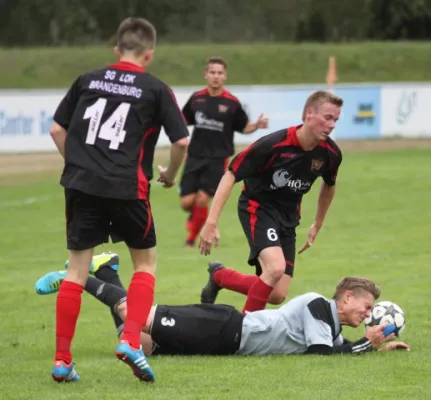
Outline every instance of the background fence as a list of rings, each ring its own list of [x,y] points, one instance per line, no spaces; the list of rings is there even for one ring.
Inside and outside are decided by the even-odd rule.
[[[334,91],[346,101],[334,135],[338,139],[373,139],[392,136],[409,137],[431,137],[431,127],[428,122],[429,108],[431,101],[431,84],[391,84],[387,85],[340,85]],[[56,150],[49,135],[49,129],[54,111],[65,92],[65,90],[0,91],[0,152],[31,152]],[[323,88],[323,86],[235,86],[229,88],[241,101],[253,120],[263,111],[270,119],[270,129],[259,131],[251,135],[236,135],[235,143],[249,143],[269,132],[301,123],[302,107],[306,98],[312,91]],[[180,107],[184,104],[192,92],[198,88],[192,87],[178,87],[174,89]],[[163,133],[158,142],[159,146],[169,144],[166,137]]]

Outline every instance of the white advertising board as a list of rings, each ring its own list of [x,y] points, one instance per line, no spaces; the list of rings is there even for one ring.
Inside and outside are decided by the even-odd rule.
[[[52,120],[52,114],[64,94],[65,93],[53,94],[42,94],[35,92],[18,92],[3,96],[0,95],[0,152],[33,152],[55,150],[56,148],[49,134],[49,130]]]
[[[336,93],[344,99],[342,114],[333,135],[338,139],[357,139],[378,138],[382,136],[423,137],[431,137],[431,126],[429,122],[429,104],[431,104],[431,84],[338,85]],[[49,134],[49,130],[54,112],[65,93],[65,90],[0,91],[0,153],[54,151],[55,147]],[[308,86],[234,86],[229,89],[241,102],[253,122],[262,113],[269,117],[269,129],[258,131],[250,135],[235,134],[235,143],[251,143],[260,137],[276,130],[301,123],[302,107],[309,94],[324,87],[316,85]],[[180,109],[184,105],[190,95],[202,87],[173,87]],[[162,130],[157,146],[165,146],[170,142]]]
[[[381,126],[381,135],[385,137],[392,136],[398,136],[410,138],[425,137],[431,137],[431,125],[429,121],[431,106],[431,86],[417,85],[408,86],[405,85],[397,87],[383,87],[381,90],[382,113]]]

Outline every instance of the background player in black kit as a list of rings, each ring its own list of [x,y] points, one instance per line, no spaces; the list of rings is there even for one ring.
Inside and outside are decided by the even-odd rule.
[[[234,154],[234,131],[249,134],[261,128],[267,128],[268,120],[262,114],[255,123],[250,122],[247,115],[238,99],[228,92],[223,86],[227,76],[227,64],[222,58],[212,57],[207,60],[204,77],[207,83],[207,88],[192,94],[182,110],[188,125],[193,125],[194,128],[183,173],[180,184],[181,207],[190,214],[186,226],[189,233],[186,242],[186,247],[193,247],[196,239],[208,215],[208,206],[210,199],[214,194],[220,181],[228,166],[228,158]]]
[[[81,294],[87,280],[94,247],[108,241],[110,235],[113,242],[124,241],[129,249],[135,272],[130,283],[127,300],[129,313],[124,325],[124,336],[116,350],[117,357],[131,366],[134,373],[140,380],[153,381],[154,375],[140,348],[140,332],[145,324],[153,302],[156,266],[156,237],[149,199],[154,150],[162,125],[172,143],[169,167],[160,169],[160,180],[166,188],[173,186],[175,178],[185,154],[188,143],[188,130],[169,86],[144,70],[152,59],[156,40],[156,32],[152,24],[143,19],[129,18],[120,23],[117,33],[117,45],[115,51],[120,60],[116,64],[86,73],[77,78],[55,112],[54,121],[50,133],[65,161],[61,182],[65,189],[67,228],[67,247],[69,251],[69,265],[66,277],[57,297],[56,326],[56,351],[52,375],[55,381],[78,381],[70,350],[81,303]]]
[[[314,182],[319,176],[323,178],[317,206],[316,218],[309,231],[307,242],[300,253],[310,247],[321,228],[334,195],[337,172],[342,159],[341,151],[329,136],[339,118],[343,100],[329,92],[319,91],[314,93],[307,99],[303,113],[303,125],[278,131],[261,138],[235,157],[221,181],[214,198],[209,215],[202,232],[199,245],[202,254],[209,255],[214,241],[218,245],[219,237],[217,226],[217,221],[235,183],[244,180],[244,188],[240,196],[238,206],[239,217],[250,246],[249,264],[256,266],[256,275],[245,275],[226,268],[219,262],[210,263],[209,271],[210,275],[209,281],[202,292],[201,301],[205,303],[214,303],[219,289],[224,288],[248,295],[243,312],[256,311],[264,308],[269,300],[273,304],[281,304],[287,295],[294,269],[296,237],[295,229],[300,220],[300,207],[302,196],[308,192]]]

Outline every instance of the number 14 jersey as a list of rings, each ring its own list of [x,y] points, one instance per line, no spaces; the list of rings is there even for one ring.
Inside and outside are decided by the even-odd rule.
[[[149,183],[153,175],[153,161],[155,148],[162,125],[172,144],[189,135],[188,130],[171,89],[163,82],[134,64],[125,61],[104,68],[86,73],[77,78],[59,105],[53,119],[67,131],[65,147],[65,164],[61,180],[63,186],[96,196],[121,199],[149,199]]]

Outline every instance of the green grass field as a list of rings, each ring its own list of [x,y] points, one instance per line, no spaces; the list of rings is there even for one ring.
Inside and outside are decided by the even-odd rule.
[[[340,44],[305,43],[298,44],[282,43],[218,44],[162,44],[157,47],[155,61],[148,69],[171,85],[201,85],[203,81],[203,68],[206,57],[214,55],[224,56],[229,65],[229,85],[250,84],[295,84],[324,83],[327,69],[329,56],[336,56],[339,83],[358,82],[431,81],[431,70],[428,65],[431,54],[431,42],[392,42],[346,43]],[[90,69],[98,68],[114,61],[115,57],[111,47],[99,47],[82,47],[11,49],[0,48],[0,65],[4,65],[0,79],[0,89],[39,88],[67,88],[77,76]]]
[[[25,184],[0,182],[0,234],[1,296],[0,361],[1,399],[128,399],[274,399],[431,399],[431,353],[428,336],[431,332],[430,311],[429,228],[429,165],[431,150],[410,150],[386,152],[346,153],[339,176],[339,189],[325,226],[312,249],[298,257],[295,277],[290,296],[314,290],[330,297],[337,281],[347,275],[361,275],[376,280],[382,286],[382,298],[397,302],[406,312],[407,324],[403,339],[411,345],[411,352],[374,353],[361,356],[286,356],[209,358],[205,357],[162,357],[150,360],[158,378],[156,384],[148,386],[137,381],[126,366],[115,360],[116,335],[108,309],[85,293],[73,349],[81,379],[79,384],[59,385],[51,380],[50,373],[54,348],[55,296],[36,296],[33,283],[44,273],[61,268],[66,258],[63,199],[57,173],[26,177]],[[156,300],[162,304],[197,303],[202,285],[207,280],[206,267],[208,260],[196,251],[183,249],[185,215],[179,210],[176,189],[167,191],[154,184],[152,201],[158,236],[158,273]],[[235,195],[228,204],[221,222],[221,246],[210,259],[221,259],[228,265],[245,272],[253,272],[245,263],[248,249],[236,216]],[[302,245],[314,214],[317,191],[316,187],[304,199],[302,224],[298,229],[298,246]],[[127,284],[132,272],[125,245],[119,244],[98,248],[118,252],[122,258],[120,274]],[[244,297],[222,291],[219,300],[242,308]],[[344,335],[351,339],[362,337],[364,330],[362,326],[358,330],[346,329]]]

